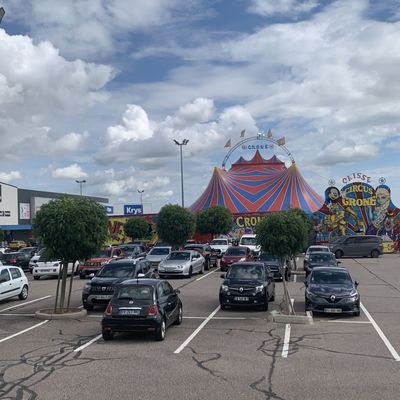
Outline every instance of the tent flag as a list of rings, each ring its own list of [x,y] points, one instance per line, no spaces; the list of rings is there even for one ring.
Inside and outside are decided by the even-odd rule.
[[[285,137],[283,137],[279,139],[278,138],[277,143],[280,147],[281,146],[285,145]]]
[[[231,139],[229,139],[226,143],[224,147],[226,148],[227,147],[231,147]]]
[[[272,138],[272,133],[271,129],[269,129],[267,135],[268,138]]]
[[[246,130],[244,129],[243,129],[240,134],[240,137],[244,137],[245,135]]]

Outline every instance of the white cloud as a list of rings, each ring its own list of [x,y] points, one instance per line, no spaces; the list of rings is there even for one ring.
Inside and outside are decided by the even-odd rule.
[[[51,174],[53,178],[72,179],[78,179],[87,178],[88,174],[83,171],[81,166],[75,163],[63,168],[58,168],[54,170]]]
[[[175,128],[180,129],[194,125],[198,123],[204,123],[210,120],[214,112],[214,104],[212,99],[198,98],[192,102],[180,107],[178,111],[173,119],[173,124]]]
[[[8,183],[15,180],[20,179],[22,179],[22,176],[20,172],[18,171],[12,171],[8,172],[0,172],[0,182]]]
[[[319,2],[316,0],[252,0],[252,3],[248,11],[265,16],[270,16],[276,14],[294,15],[309,12],[319,5]]]

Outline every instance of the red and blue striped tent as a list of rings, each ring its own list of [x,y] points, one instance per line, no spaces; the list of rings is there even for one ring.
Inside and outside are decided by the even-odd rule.
[[[320,209],[324,201],[308,184],[300,173],[295,163],[288,168],[275,155],[270,159],[265,160],[257,150],[252,160],[246,160],[242,157],[232,165],[229,171],[219,168],[215,168],[211,179],[205,191],[189,209],[193,212],[199,212],[212,206],[219,205],[229,208],[232,213],[274,212],[298,207],[308,213],[312,213]]]

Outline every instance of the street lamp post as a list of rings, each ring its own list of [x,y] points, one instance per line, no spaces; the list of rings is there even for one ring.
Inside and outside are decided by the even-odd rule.
[[[86,180],[76,180],[74,181],[80,185],[80,196],[82,196],[82,187],[83,183],[86,183]]]
[[[179,143],[177,140],[173,139],[174,143],[180,147],[180,155],[181,173],[181,189],[182,203],[182,207],[184,207],[184,193],[183,176],[183,165],[182,148],[183,146],[188,144],[189,140],[187,139],[183,139],[182,143]]]
[[[137,190],[140,195],[140,204],[143,205],[143,196],[142,198],[144,191],[144,189],[139,189]]]

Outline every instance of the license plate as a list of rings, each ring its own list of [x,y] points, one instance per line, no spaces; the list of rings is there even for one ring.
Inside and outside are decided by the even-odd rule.
[[[113,296],[111,295],[98,295],[97,294],[96,299],[102,300],[106,300],[111,298]]]
[[[237,301],[249,301],[249,297],[234,297],[234,300]]]
[[[140,314],[140,310],[138,309],[135,309],[131,310],[120,310],[119,313],[121,315],[138,315]]]
[[[326,308],[325,307],[324,312],[329,313],[342,313],[342,309],[338,308]]]

